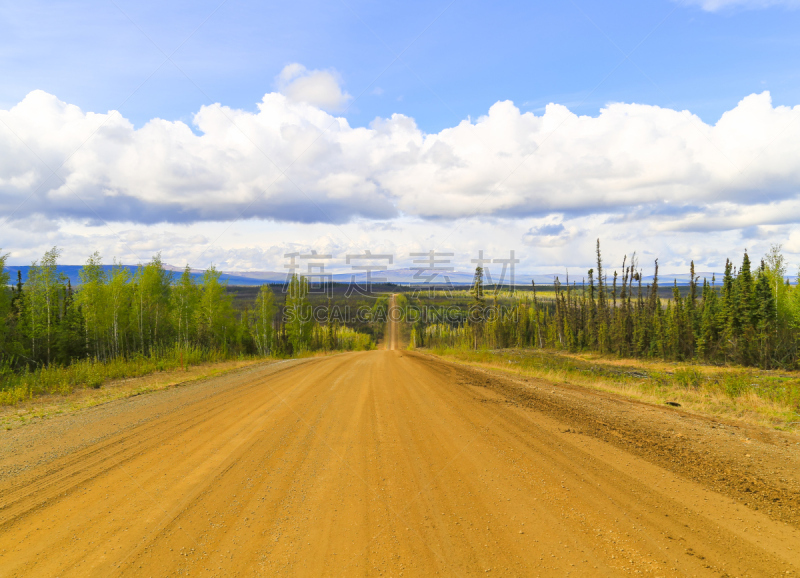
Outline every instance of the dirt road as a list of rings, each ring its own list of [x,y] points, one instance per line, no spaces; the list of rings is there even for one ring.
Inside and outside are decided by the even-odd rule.
[[[392,294],[390,297],[388,311],[388,317],[386,325],[385,348],[388,350],[393,350],[400,349],[399,336],[399,323],[400,315],[396,303],[396,295]]]
[[[299,575],[362,576],[500,575],[505,576],[613,576],[639,573],[657,576],[797,576],[800,571],[800,533],[797,529],[797,445],[752,439],[747,451],[762,453],[751,477],[758,494],[768,491],[755,483],[770,478],[787,490],[783,508],[757,510],[724,484],[718,492],[682,460],[659,459],[665,449],[641,433],[628,448],[623,427],[607,439],[591,428],[591,418],[611,427],[622,414],[646,430],[676,421],[685,425],[711,467],[730,453],[720,429],[660,408],[648,408],[564,386],[515,380],[446,363],[427,356],[388,349],[281,363],[59,417],[0,434],[0,575],[5,576],[207,576]]]

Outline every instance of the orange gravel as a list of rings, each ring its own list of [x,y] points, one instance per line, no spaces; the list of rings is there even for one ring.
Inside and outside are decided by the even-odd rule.
[[[800,535],[789,508],[781,511],[786,520],[746,505],[733,494],[720,493],[659,461],[648,459],[646,439],[633,452],[580,428],[581,423],[521,403],[497,384],[502,378],[394,349],[395,336],[386,349],[289,362],[249,370],[168,392],[159,392],[0,434],[0,575],[5,576],[378,576],[484,575],[521,576],[611,576],[637,574],[660,576],[800,576]],[[566,389],[537,389],[567,405],[573,403]],[[615,400],[631,416],[640,406]]]

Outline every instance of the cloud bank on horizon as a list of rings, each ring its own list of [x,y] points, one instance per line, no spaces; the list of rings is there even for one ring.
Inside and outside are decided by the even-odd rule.
[[[419,129],[413,118],[399,114],[376,119],[367,127],[354,127],[338,115],[351,100],[334,71],[314,71],[292,63],[276,78],[277,91],[266,94],[253,112],[219,105],[203,106],[194,116],[193,125],[156,118],[137,129],[116,110],[104,114],[84,111],[45,92],[33,91],[9,110],[0,110],[0,121],[8,130],[0,130],[0,212],[19,225],[24,221],[95,224],[109,222],[148,226],[160,223],[181,226],[255,219],[294,224],[415,221],[447,226],[459,220],[494,219],[517,224],[521,231],[513,242],[543,248],[566,247],[577,238],[611,230],[663,235],[736,232],[744,238],[761,239],[769,227],[786,227],[800,219],[800,168],[796,152],[800,146],[800,107],[773,106],[769,92],[747,96],[711,126],[689,112],[635,103],[610,103],[595,116],[578,116],[560,104],[548,104],[543,114],[523,113],[511,101],[498,101],[482,116],[429,135]],[[800,253],[800,236],[788,248]]]
[[[28,262],[53,245],[68,246],[66,261],[81,262],[95,249],[132,263],[161,250],[167,262],[201,264],[214,262],[228,269],[281,269],[284,252],[313,250],[341,255],[370,249],[402,256],[435,248],[461,252],[459,269],[467,270],[478,249],[500,254],[514,248],[523,259],[519,269],[531,272],[590,263],[595,238],[615,255],[637,251],[679,271],[693,258],[715,268],[746,246],[756,250],[781,238],[788,253],[800,256],[800,169],[795,152],[800,148],[800,107],[773,106],[769,92],[748,95],[711,126],[687,111],[630,103],[609,103],[595,116],[578,116],[561,104],[549,104],[541,115],[522,111],[510,101],[498,101],[482,116],[432,134],[420,130],[412,117],[396,114],[356,128],[340,115],[352,100],[334,71],[317,71],[293,63],[284,69],[253,112],[219,105],[203,106],[189,124],[155,118],[138,129],[118,112],[88,113],[41,90],[34,91],[8,110],[0,110],[0,214],[6,219],[0,242],[16,261]]]

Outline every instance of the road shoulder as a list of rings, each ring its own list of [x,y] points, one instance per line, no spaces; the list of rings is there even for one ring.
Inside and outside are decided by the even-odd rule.
[[[563,383],[553,383],[541,379],[511,375],[495,369],[481,368],[431,354],[413,352],[422,362],[442,364],[450,368],[452,378],[456,384],[488,389],[501,396],[511,405],[540,412],[563,423],[565,432],[588,436],[606,442],[724,495],[753,510],[758,510],[772,518],[800,528],[800,444],[795,435],[755,425],[748,425],[690,414],[676,409],[637,401],[615,394]]]

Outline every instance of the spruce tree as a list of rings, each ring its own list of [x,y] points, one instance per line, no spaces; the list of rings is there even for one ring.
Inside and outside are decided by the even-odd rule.
[[[770,286],[770,280],[763,264],[758,273],[754,293],[755,300],[757,307],[754,313],[755,321],[755,332],[758,342],[758,356],[761,367],[767,370],[771,365],[771,355],[775,339],[776,321],[777,310],[772,288]]]
[[[729,322],[732,341],[735,348],[734,357],[737,362],[746,365],[752,363],[754,354],[753,341],[755,333],[753,324],[755,308],[753,298],[753,277],[751,271],[751,264],[746,251],[743,258],[742,266],[734,280],[732,289],[731,310]]]
[[[69,279],[64,289],[63,304],[63,315],[60,325],[57,346],[57,360],[59,364],[66,365],[87,356],[88,352],[85,346],[85,334],[84,321],[81,310],[75,301],[75,295]]]
[[[597,265],[598,298],[597,317],[597,332],[598,348],[600,352],[607,352],[609,348],[609,315],[606,291],[606,282],[603,275],[602,262],[599,239],[597,239],[596,251]]]
[[[328,298],[326,317],[326,323],[325,350],[332,351],[337,348],[337,321],[334,317],[334,310],[333,301],[331,297]]]
[[[718,296],[714,284],[714,276],[710,285],[706,279],[704,282],[702,296],[702,310],[699,333],[697,341],[697,357],[704,361],[716,361],[720,337],[719,310]]]
[[[598,335],[597,306],[595,300],[594,271],[593,268],[588,270],[589,286],[587,312],[587,330],[589,347],[592,348],[596,347],[599,341]]]
[[[690,266],[690,284],[685,307],[686,325],[682,336],[686,347],[685,352],[687,358],[692,358],[696,357],[696,340],[700,330],[700,322],[701,316],[698,311],[697,296],[697,284],[698,278],[695,272],[695,265],[692,259]]]
[[[8,254],[2,254],[2,249],[0,249],[0,359],[5,355],[5,343],[10,332],[11,312],[11,291],[9,287],[10,275],[6,269],[6,265]]]
[[[485,308],[483,268],[479,266],[476,268],[471,289],[471,293],[473,298],[470,315],[470,325],[472,326],[473,340],[473,349],[477,350],[482,342],[484,334],[485,312]]]
[[[728,258],[726,262],[720,297],[720,305],[717,310],[719,317],[718,323],[723,332],[722,337],[722,349],[726,361],[734,359],[736,354],[734,323],[734,288],[733,290],[734,278],[732,272],[732,264]]]

